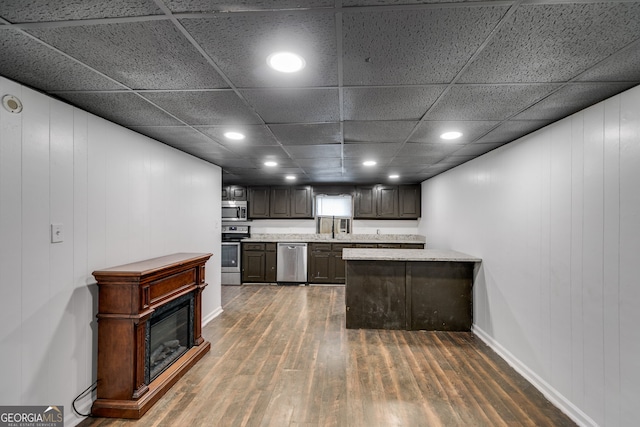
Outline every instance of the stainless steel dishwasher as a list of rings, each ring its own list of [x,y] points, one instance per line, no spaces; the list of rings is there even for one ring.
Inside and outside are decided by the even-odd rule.
[[[278,283],[307,283],[307,243],[277,243],[277,272],[276,279]]]

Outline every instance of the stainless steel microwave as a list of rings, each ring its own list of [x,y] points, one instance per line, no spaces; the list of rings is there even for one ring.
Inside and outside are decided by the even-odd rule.
[[[222,221],[248,221],[247,201],[222,201]]]

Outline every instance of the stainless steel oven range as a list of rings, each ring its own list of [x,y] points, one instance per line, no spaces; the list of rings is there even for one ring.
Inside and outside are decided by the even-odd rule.
[[[241,285],[241,240],[250,237],[250,227],[239,225],[222,225],[221,261],[221,283],[224,285]]]

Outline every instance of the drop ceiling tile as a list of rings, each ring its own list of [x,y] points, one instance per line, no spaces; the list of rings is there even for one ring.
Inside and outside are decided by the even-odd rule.
[[[243,0],[239,1],[221,0],[165,0],[165,2],[172,12],[176,13],[187,12],[213,12],[236,11],[251,11],[281,9],[312,8],[334,7],[334,0]]]
[[[566,86],[514,117],[513,120],[558,120],[605,99],[615,95],[635,85],[635,83],[574,83]]]
[[[379,169],[381,170],[373,171],[349,171],[345,174],[348,178],[350,183],[361,184],[370,184],[374,183],[379,184],[385,183],[388,184],[406,184],[415,182],[413,178],[405,176],[400,179],[390,179],[388,176],[396,171],[384,168]]]
[[[495,149],[505,144],[502,143],[472,143],[466,145],[455,152],[456,156],[460,155],[465,156],[465,155],[474,156],[479,156]]]
[[[281,168],[277,169],[262,169],[256,174],[252,177],[254,181],[258,183],[258,185],[286,185],[284,184],[290,185],[291,183],[285,180],[285,176],[288,175],[304,176],[304,173],[300,170],[296,168]]]
[[[580,75],[577,79],[579,81],[605,81],[612,82],[619,81],[640,82],[640,41],[599,63],[595,65]]]
[[[404,142],[418,122],[416,121],[349,121],[344,123],[344,136],[345,142]]]
[[[424,169],[422,173],[429,173],[435,175],[439,174],[455,167],[449,164],[442,164],[438,163],[430,166]]]
[[[462,120],[497,121],[506,119],[515,113],[521,111],[556,90],[559,85],[549,84],[532,84],[530,85],[465,85],[452,87],[426,115],[424,120]]]
[[[249,158],[259,162],[261,164],[267,160],[274,160],[281,165],[285,161],[290,163],[290,158],[284,150],[279,146],[258,146],[238,145],[228,149],[234,152],[245,158]]]
[[[155,15],[162,15],[162,11],[154,4],[153,0],[111,0],[107,2],[103,0],[71,0],[61,1],[39,0],[1,0],[0,5],[0,16],[11,22],[31,22],[87,19]]]
[[[329,169],[325,172],[321,172],[308,174],[311,181],[315,183],[350,183],[352,182],[342,175],[341,170],[335,170]]]
[[[242,94],[267,124],[282,123],[329,122],[335,122],[339,120],[338,89],[256,89],[254,90],[241,90]]]
[[[445,83],[450,83],[490,33],[507,9],[504,5],[494,7],[452,8],[430,8],[407,10],[387,10],[376,12],[343,13],[343,51],[344,85],[379,85]]]
[[[378,163],[383,163],[384,159],[390,158],[395,154],[402,144],[398,143],[344,143],[344,158],[361,158],[361,162],[369,159],[378,161]]]
[[[470,83],[515,82],[555,82],[568,80],[637,39],[640,32],[640,3],[596,2],[575,2],[570,4],[520,5],[476,59],[465,71],[459,81]]]
[[[133,89],[183,89],[218,88],[229,87],[226,83],[170,21],[148,21],[127,23],[35,29],[27,30],[33,35],[84,63]]]
[[[496,121],[422,121],[409,140],[410,142],[431,143],[445,143],[440,137],[443,133],[453,131],[459,131],[464,135],[452,142],[456,144],[465,144],[473,141],[487,133],[491,129],[501,122]]]
[[[182,124],[179,121],[144,100],[134,93],[128,92],[106,93],[74,93],[69,92],[57,94],[59,97],[87,111],[124,126],[174,126]]]
[[[263,173],[257,167],[252,167],[228,166],[223,169],[223,174],[228,174],[237,175],[244,178],[255,174],[259,174]]]
[[[402,120],[415,121],[420,119],[442,92],[446,86],[432,85],[433,86],[411,87],[360,88],[344,88],[344,119],[355,121],[391,120]]]
[[[210,136],[222,144],[230,148],[237,146],[249,146],[272,145],[278,145],[278,143],[266,125],[223,125],[219,126],[196,126],[197,129]],[[246,137],[241,140],[230,140],[223,135],[229,131],[241,132]]]
[[[228,125],[261,124],[260,118],[231,90],[222,90],[218,91],[188,91],[166,92],[147,92],[141,93],[144,97],[155,103],[177,117],[189,124],[196,125]]]
[[[446,143],[448,144],[415,143],[405,143],[397,154],[398,157],[427,157],[431,159],[441,159],[455,152],[460,149],[462,145]],[[433,164],[433,161],[429,162]]]
[[[368,174],[376,173],[389,162],[389,158],[382,158],[378,159],[378,164],[374,166],[363,166],[363,159],[361,159],[356,157],[346,158],[343,161],[343,165],[350,173],[354,173],[357,171],[361,171],[364,173],[370,173]]]
[[[0,63],[0,74],[6,77],[27,85],[47,91],[54,90],[97,90],[124,89],[122,86],[85,67],[23,34],[12,30],[1,30],[0,35],[0,55],[3,59]]]
[[[303,145],[295,146],[291,145],[285,147],[286,151],[295,159],[331,158],[340,157],[342,152],[342,144],[323,144],[321,145]]]
[[[519,120],[512,120],[502,124],[485,136],[479,139],[476,143],[508,143],[537,130],[547,125],[553,121],[551,120],[533,120],[529,121]]]
[[[410,166],[406,165],[401,165],[396,163],[392,161],[387,165],[383,168],[390,174],[397,174],[406,179],[415,173],[417,173],[423,170],[428,163],[423,163],[411,165]]]
[[[328,166],[323,168],[321,167],[310,167],[306,166],[308,167],[303,167],[307,174],[312,175],[324,175],[335,174],[342,175],[342,166]]]
[[[280,167],[273,169],[265,170],[265,173],[267,173],[271,175],[278,175],[284,178],[284,176],[289,175],[295,175],[300,176],[304,174],[304,173],[303,169],[293,166],[289,166],[291,167]]]
[[[174,146],[180,145],[181,142],[190,143],[212,143],[212,141],[207,141],[203,136],[187,126],[129,126],[130,129],[154,139],[165,143]]]
[[[398,5],[421,4],[453,3],[459,2],[459,3],[479,1],[485,1],[483,0],[343,0],[342,2],[343,6],[347,7],[358,6],[369,6]]]
[[[298,164],[306,170],[313,171],[320,171],[323,169],[330,169],[341,168],[342,164],[342,160],[339,156],[335,158],[322,158],[318,159],[312,158],[297,158],[296,161]]]
[[[221,146],[200,133],[186,126],[131,126],[130,129],[187,153],[200,157],[206,154],[208,160],[218,165],[218,161],[212,161],[212,159],[239,159],[240,157]]]
[[[307,13],[299,11],[288,13],[238,14],[224,14],[204,19],[184,19],[180,21],[197,42],[221,69],[224,74],[239,88],[260,87],[269,87],[334,86],[338,85],[335,18],[333,13]],[[266,61],[269,54],[283,50],[297,53],[305,58],[306,66],[299,73],[282,73],[269,68]]]
[[[471,160],[475,158],[477,156],[473,156],[465,155],[467,156],[462,156],[454,155],[458,153],[455,153],[455,154],[447,157],[443,159],[439,162],[436,164],[441,165],[448,165],[457,166]]]
[[[313,176],[327,176],[342,175],[342,167],[327,167],[325,168],[305,168],[308,175]]]
[[[341,143],[342,139],[339,123],[323,123],[319,124],[272,124],[268,126],[280,143],[284,145],[322,144],[337,143]]]
[[[220,166],[225,159],[237,159],[233,153],[230,154],[223,148],[210,142],[203,144],[204,143],[190,144],[182,150],[200,158]],[[175,147],[181,149],[183,148],[177,147]]]
[[[433,172],[426,172],[424,171],[422,172],[414,175],[413,178],[414,178],[416,183],[420,183],[425,181],[437,175],[437,173]]]
[[[249,169],[254,168],[254,162],[250,160],[246,159],[238,159],[225,157],[217,163],[225,169],[230,168],[242,168]]]
[[[416,168],[421,170],[428,166],[437,162],[444,157],[440,154],[437,154],[433,156],[426,155],[406,157],[396,157],[389,163],[389,167],[402,168],[399,170],[411,169]]]

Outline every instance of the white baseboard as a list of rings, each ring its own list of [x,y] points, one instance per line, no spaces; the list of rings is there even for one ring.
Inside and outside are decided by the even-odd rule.
[[[514,369],[535,387],[553,404],[580,426],[591,427],[598,427],[597,423],[554,388],[518,359],[483,330],[474,324],[471,331],[490,347]]]
[[[220,306],[214,310],[213,311],[202,318],[202,327],[206,326],[209,322],[218,316],[223,312],[223,310],[221,306]]]

